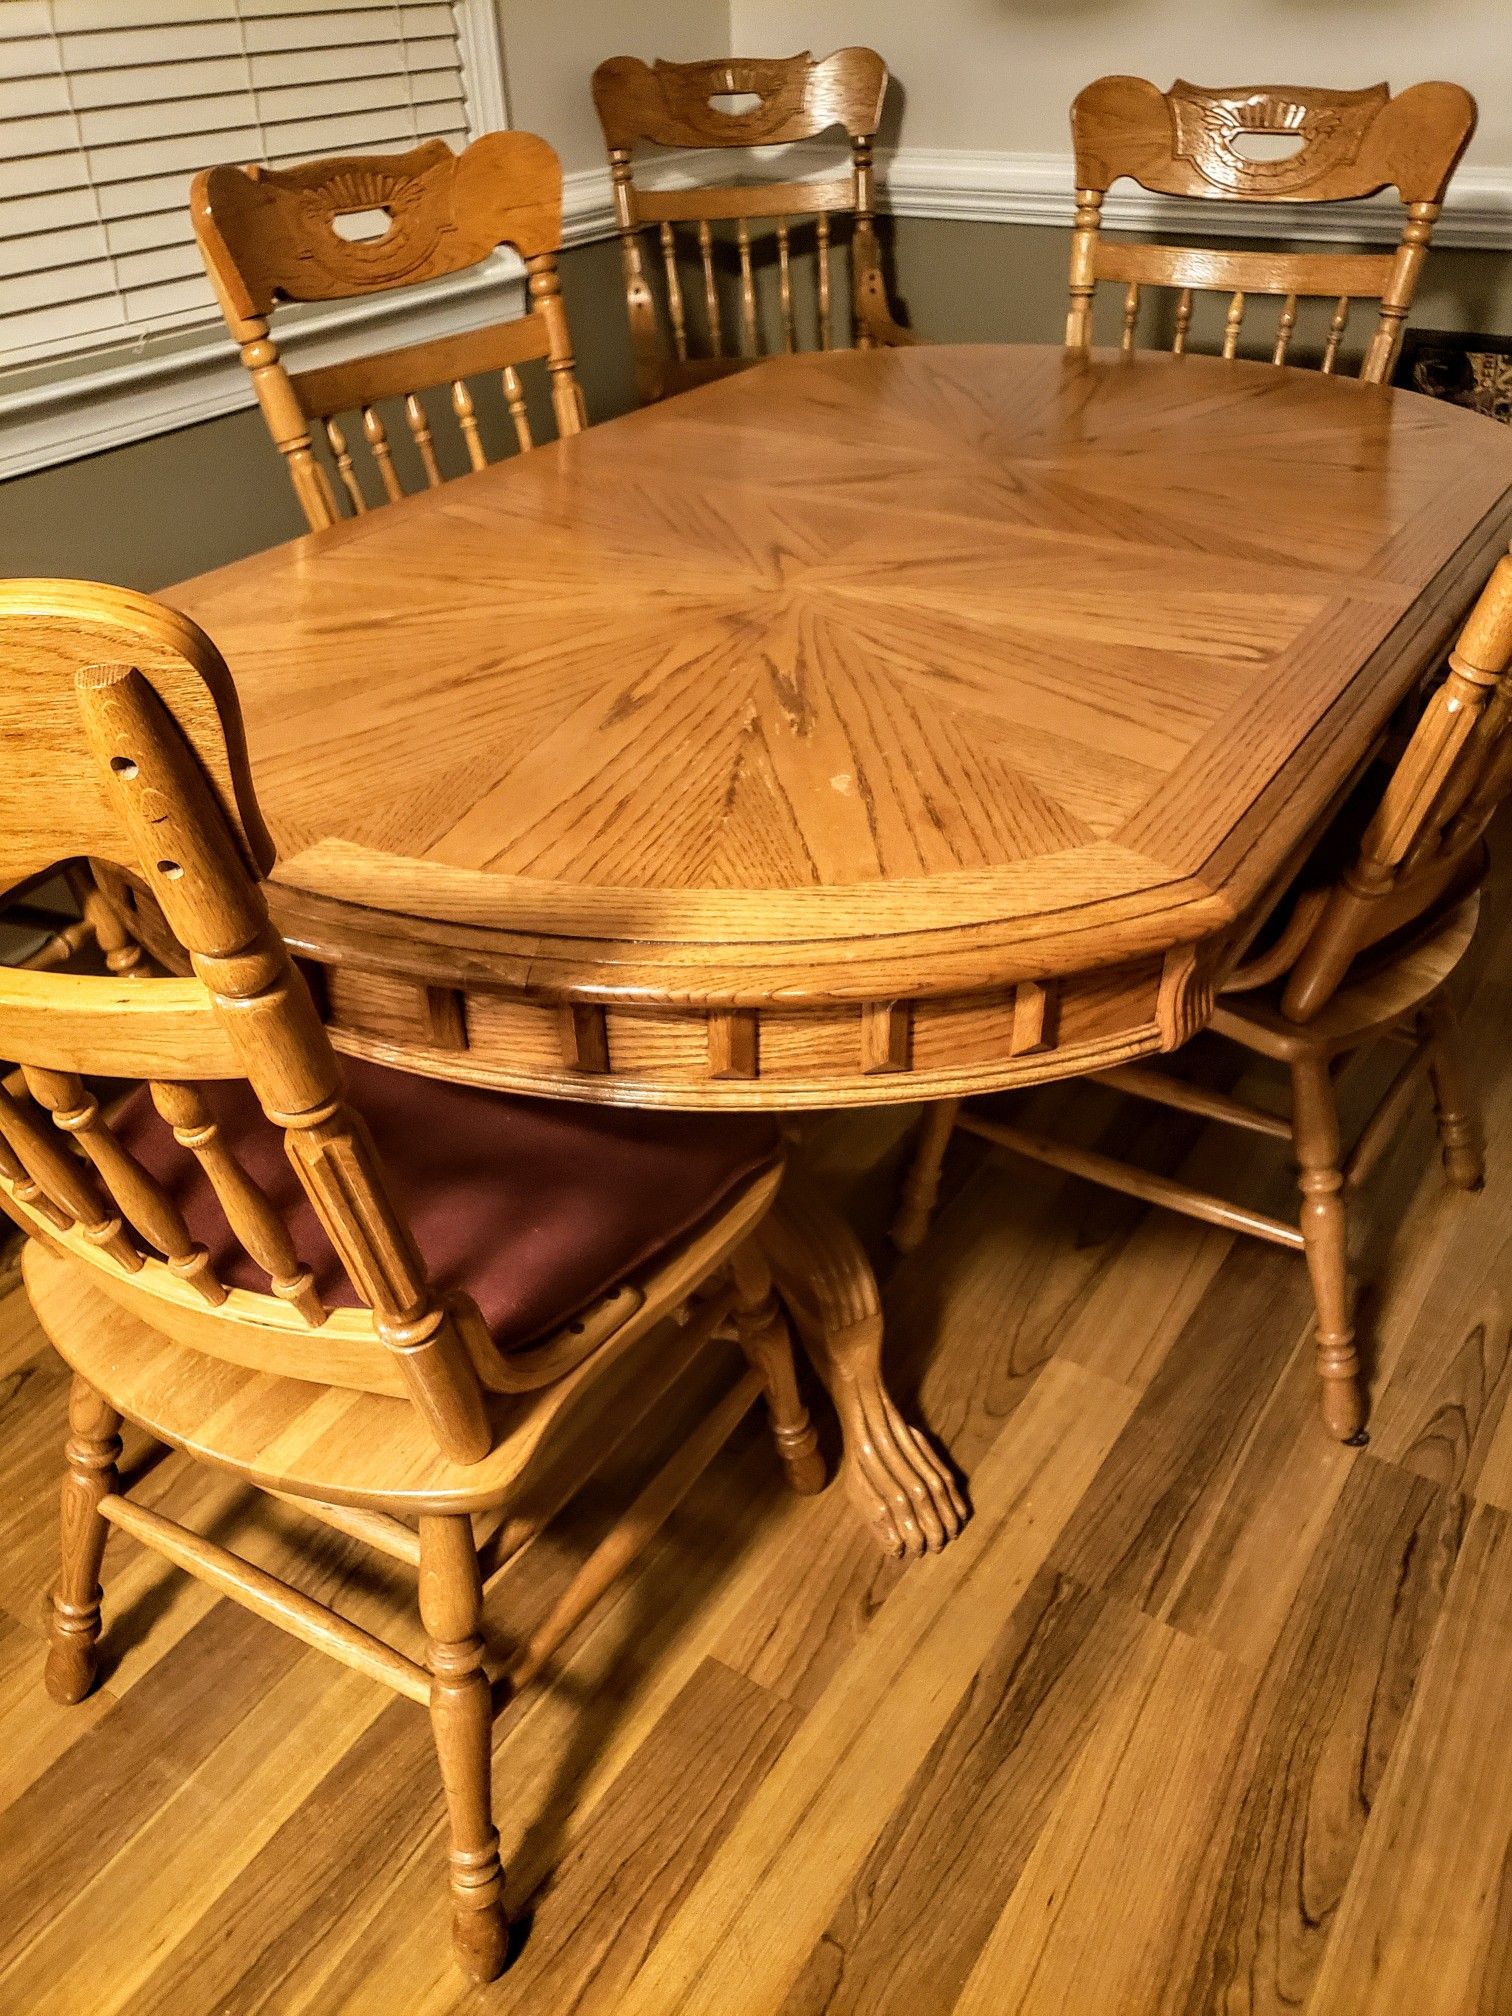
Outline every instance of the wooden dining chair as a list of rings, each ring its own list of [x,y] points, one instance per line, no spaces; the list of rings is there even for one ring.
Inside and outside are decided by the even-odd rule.
[[[1210,1028],[1248,1052],[1286,1066],[1292,1087],[1289,1118],[1141,1064],[1097,1074],[1098,1081],[1139,1098],[1290,1142],[1299,1173],[1300,1224],[1274,1219],[1182,1183],[951,1102],[928,1111],[893,1237],[906,1250],[920,1243],[933,1210],[945,1147],[955,1127],[1042,1163],[1306,1255],[1317,1308],[1317,1365],[1325,1426],[1342,1442],[1362,1442],[1367,1405],[1354,1329],[1346,1257],[1346,1201],[1384,1154],[1425,1070],[1432,1083],[1444,1171],[1452,1186],[1474,1191],[1483,1181],[1483,1148],[1448,987],[1474,939],[1487,863],[1486,826],[1512,787],[1512,556],[1493,572],[1383,789],[1371,772],[1221,992]],[[1341,1060],[1387,1038],[1407,1048],[1400,1068],[1347,1155],[1343,1151],[1334,1073]]]
[[[74,1371],[47,1686],[59,1702],[80,1701],[96,1681],[105,1535],[119,1527],[225,1595],[430,1709],[449,1814],[456,1947],[472,1976],[491,1979],[505,1959],[502,1877],[490,1800],[490,1734],[497,1705],[535,1678],[596,1597],[664,1520],[761,1392],[792,1486],[815,1491],[823,1477],[760,1235],[783,1169],[776,1131],[746,1118],[638,1114],[494,1095],[337,1059],[305,983],[269,918],[260,884],[273,858],[248,774],[236,697],[223,661],[197,627],[142,595],[45,580],[1,585],[0,891],[64,858],[110,861],[149,889],[182,955],[182,975],[0,972],[0,1199],[25,1234],[24,1279],[41,1326]],[[136,1500],[117,1476],[121,1421],[280,1497],[417,1570],[424,1665],[250,1562]],[[480,1624],[484,1588],[706,1351],[732,1336],[746,1367],[576,1574],[545,1621],[490,1678]]]
[[[86,862],[73,862],[12,892],[0,909],[0,964],[47,972],[71,964],[83,956],[99,956],[113,973],[133,971],[142,954],[119,911]]]
[[[836,346],[832,266],[836,224],[849,219],[849,308],[844,338],[863,348],[917,341],[893,319],[888,303],[874,221],[873,145],[889,77],[883,59],[872,49],[849,46],[819,61],[807,52],[788,59],[731,59],[681,63],[615,57],[599,65],[592,78],[593,97],[608,148],[623,260],[638,396],[645,403],[740,369],[764,354],[765,340],[756,261],[775,262],[781,353]],[[646,189],[636,183],[636,148],[756,150],[812,142],[837,128],[850,139],[848,171],[830,179]],[[725,334],[721,281],[722,244],[713,227],[734,221],[740,307],[732,342]],[[682,282],[686,246],[676,227],[693,225],[700,277],[692,310]],[[798,280],[812,254],[814,289],[812,327],[801,328]],[[752,222],[772,227],[753,243]],[[661,301],[650,276],[659,269]]]
[[[1198,293],[1228,294],[1220,354],[1237,355],[1249,294],[1278,297],[1281,305],[1269,360],[1286,362],[1302,299],[1320,298],[1333,302],[1319,362],[1323,372],[1334,371],[1354,298],[1378,302],[1378,317],[1358,375],[1371,382],[1388,383],[1448,182],[1476,127],[1476,101],[1459,85],[1426,81],[1393,96],[1385,84],[1359,90],[1272,86],[1208,89],[1177,81],[1167,93],[1142,78],[1110,75],[1080,92],[1071,110],[1077,190],[1071,261],[1067,347],[1086,350],[1093,341],[1093,300],[1099,281],[1123,285],[1122,349],[1134,349],[1144,288],[1176,289],[1170,343],[1176,355],[1186,350]],[[1125,176],[1152,193],[1212,203],[1316,204],[1358,199],[1395,187],[1404,209],[1401,240],[1393,252],[1235,250],[1109,240],[1101,232],[1102,203],[1108,188]]]
[[[322,159],[286,170],[221,166],[199,173],[191,188],[191,212],[201,254],[310,528],[319,531],[343,515],[330,469],[314,452],[313,432],[323,435],[347,510],[355,514],[370,508],[341,414],[357,413],[384,502],[405,494],[379,403],[399,399],[424,481],[433,488],[443,480],[423,391],[446,383],[471,470],[484,468],[487,458],[470,379],[498,372],[513,438],[522,452],[535,441],[520,367],[544,360],[558,434],[575,434],[587,423],[556,266],[561,237],[562,183],[559,161],[547,142],[526,132],[489,133],[457,154],[439,139],[401,155]],[[525,261],[529,311],[515,320],[320,368],[288,371],[270,332],[270,317],[279,303],[353,300],[472,269],[501,247],[512,247]]]

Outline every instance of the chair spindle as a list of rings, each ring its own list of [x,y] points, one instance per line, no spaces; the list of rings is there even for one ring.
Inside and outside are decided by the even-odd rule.
[[[704,282],[706,313],[711,357],[718,358],[723,356],[722,322],[713,256],[712,230],[708,219],[698,221],[697,235]]]
[[[506,402],[513,425],[518,446],[523,453],[534,446],[521,380],[517,371],[513,366],[505,366],[501,375]]]
[[[365,514],[368,507],[356,474],[345,432],[334,417],[327,417],[323,423],[327,441],[336,464],[339,477],[356,513]]]
[[[17,1199],[61,1230],[68,1230],[73,1222],[65,1211],[47,1195],[25,1167],[4,1132],[0,1130],[0,1175],[12,1188]]]
[[[361,409],[363,431],[378,467],[386,496],[390,502],[399,502],[404,493],[393,464],[391,451],[382,418],[373,406],[365,405]]]
[[[687,361],[688,347],[685,309],[678,266],[675,234],[669,221],[660,225],[659,239],[666,281],[669,314],[676,352],[680,361]]]
[[[227,1292],[215,1275],[205,1246],[193,1239],[178,1207],[152,1176],[132,1156],[101,1117],[99,1101],[78,1075],[25,1065],[22,1072],[28,1090],[37,1103],[51,1113],[55,1125],[78,1144],[94,1168],[108,1196],[139,1235],[165,1257],[171,1272],[191,1285],[212,1307],[221,1305]]]
[[[1321,369],[1325,373],[1331,373],[1334,369],[1339,347],[1347,325],[1350,309],[1350,298],[1342,295],[1338,300],[1331,319]]]
[[[1235,359],[1246,308],[1246,296],[1242,290],[1236,290],[1232,296],[1226,316],[1221,354],[1224,359]]]
[[[13,1073],[0,1091],[0,1131],[38,1188],[66,1213],[70,1223],[79,1227],[89,1243],[104,1251],[128,1272],[140,1271],[144,1258],[125,1228],[122,1218],[103,1195],[84,1161],[66,1150],[52,1131],[37,1124],[28,1108],[30,1103],[23,1078]]]
[[[1298,297],[1294,292],[1285,297],[1278,323],[1277,338],[1271,361],[1277,365],[1284,363],[1297,319],[1298,307]]]
[[[748,220],[742,217],[737,220],[737,239],[741,279],[742,326],[742,355],[754,357],[759,355],[759,341],[757,321],[757,308],[752,261],[751,240]]]
[[[778,251],[780,304],[785,352],[790,355],[796,351],[796,341],[790,251],[790,231],[788,219],[782,216],[776,223],[776,234]]]
[[[1135,332],[1139,309],[1140,289],[1137,283],[1130,283],[1126,289],[1123,313],[1121,351],[1126,355],[1132,354],[1135,346]]]
[[[487,466],[470,389],[463,379],[451,382],[451,401],[465,444],[471,469],[476,473]]]
[[[406,421],[419,453],[428,487],[435,488],[440,486],[442,479],[435,453],[431,431],[424,409],[419,399],[413,392],[405,397],[404,408]]]
[[[816,218],[816,246],[820,349],[828,350],[833,347],[831,311],[830,260],[830,226],[828,214],[820,212]]]
[[[217,1122],[203,1094],[192,1083],[152,1082],[149,1091],[158,1114],[170,1126],[179,1145],[194,1155],[215,1194],[233,1236],[268,1277],[273,1295],[294,1307],[311,1327],[319,1327],[327,1313],[316,1291],[311,1271],[298,1257],[287,1228],[279,1212],[225,1144]]]
[[[1172,349],[1174,355],[1185,355],[1187,340],[1193,313],[1194,294],[1192,288],[1183,288],[1179,291],[1176,309]]]

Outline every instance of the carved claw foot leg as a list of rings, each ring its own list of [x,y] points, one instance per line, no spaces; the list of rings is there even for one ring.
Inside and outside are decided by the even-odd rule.
[[[970,1514],[959,1487],[923,1434],[904,1419],[886,1388],[881,1361],[883,1324],[875,1279],[863,1248],[846,1221],[809,1188],[790,1180],[761,1234],[781,1291],[839,1417],[843,1442],[842,1474],[847,1494],[889,1554],[915,1556],[940,1549],[958,1534]]]

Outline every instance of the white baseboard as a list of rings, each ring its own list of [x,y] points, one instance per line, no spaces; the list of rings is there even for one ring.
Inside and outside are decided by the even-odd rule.
[[[1070,154],[903,148],[878,159],[884,205],[900,216],[1002,223],[1071,226],[1074,210],[1074,167]],[[1402,207],[1394,195],[1360,201],[1318,205],[1216,201],[1211,204],[1151,195],[1126,182],[1111,191],[1104,203],[1104,222],[1114,229],[1179,229],[1192,235],[1234,238],[1280,238],[1302,242],[1394,242],[1401,235]],[[1436,245],[1512,252],[1512,169],[1462,168],[1451,183],[1433,241]]]

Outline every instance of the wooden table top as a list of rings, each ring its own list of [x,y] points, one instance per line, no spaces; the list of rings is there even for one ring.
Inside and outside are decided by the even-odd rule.
[[[850,1009],[862,1017],[860,1077],[918,1072],[919,1004],[995,997],[1047,1073],[1057,1042],[1027,984],[1165,958],[1164,1041],[1200,1010],[1194,964],[1212,969],[1451,629],[1508,532],[1512,433],[1450,405],[1316,373],[1209,359],[978,346],[787,357],[201,578],[170,595],[224,651],[244,701],[256,785],[279,852],[280,915],[296,936],[350,965],[559,1001],[735,1011]],[[702,1066],[721,1103],[760,1103],[754,1035],[729,1013]],[[501,1083],[618,1075],[583,1029],[550,1068],[498,1066]],[[939,1088],[961,1061],[947,1046],[911,1092]],[[795,1051],[792,1104],[815,1077]]]

